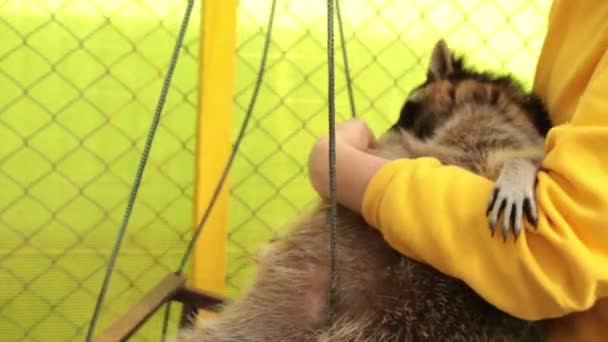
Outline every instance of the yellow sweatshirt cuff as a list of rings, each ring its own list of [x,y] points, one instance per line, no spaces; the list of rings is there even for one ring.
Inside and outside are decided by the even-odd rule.
[[[382,203],[384,196],[384,191],[394,179],[399,172],[403,172],[405,168],[412,165],[413,163],[417,163],[419,167],[437,167],[442,165],[436,158],[428,157],[413,159],[400,159],[392,161],[384,165],[372,178],[365,191],[362,203],[362,215],[368,224],[379,230],[380,222],[379,214]]]

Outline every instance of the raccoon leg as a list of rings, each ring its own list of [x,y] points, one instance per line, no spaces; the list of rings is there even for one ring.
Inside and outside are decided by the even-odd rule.
[[[326,294],[328,286],[329,268],[323,260],[317,260],[306,253],[307,244],[289,245],[289,241],[280,241],[276,244],[283,248],[276,248],[260,259],[258,273],[251,287],[238,298],[221,310],[217,317],[206,321],[202,326],[181,331],[177,342],[281,342],[285,341],[306,342],[315,330],[324,326],[326,317]],[[318,236],[311,235],[312,240]]]
[[[388,329],[380,311],[374,313],[348,317],[343,317],[327,328],[317,333],[311,342],[402,342],[413,341],[416,337],[393,332],[396,329]]]
[[[298,284],[283,282],[285,283],[270,284],[264,280],[256,284],[252,289],[241,298],[225,307],[216,317],[204,321],[198,326],[180,331],[176,342],[281,342],[285,341],[302,342],[308,341],[316,329],[323,326],[323,322],[319,318],[317,312],[312,312],[316,303],[305,303],[317,300],[310,295],[311,290],[303,288]],[[310,317],[311,313],[318,317]],[[276,278],[272,280],[283,280]]]
[[[285,324],[290,321],[278,315],[273,315],[263,312],[258,316],[246,309],[246,314],[241,314],[233,312],[226,314],[220,314],[220,317],[209,319],[201,323],[200,326],[181,330],[172,342],[280,342],[285,341],[304,342],[309,340],[313,333],[313,329],[300,329],[297,325]]]
[[[534,196],[534,189],[536,181],[536,175],[539,168],[538,164],[529,159],[521,158],[514,158],[504,162],[488,205],[487,213],[490,214],[490,229],[493,235],[500,213],[503,217],[502,228],[502,233],[505,240],[506,240],[509,230],[513,230],[516,240],[519,235],[523,227],[523,216],[525,215],[528,221],[536,226],[537,218],[536,204]]]

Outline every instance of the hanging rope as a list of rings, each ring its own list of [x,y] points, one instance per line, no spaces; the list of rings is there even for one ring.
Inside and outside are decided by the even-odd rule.
[[[183,19],[160,95],[137,171],[134,182],[107,268],[105,276],[89,327],[86,341],[91,341],[97,324],[113,271],[135,202],[160,118],[178,58],[195,0],[189,0]],[[335,84],[333,16],[333,0],[328,0],[328,53],[329,95],[330,167],[330,197],[331,207],[329,215],[330,231],[331,267],[332,279],[330,293],[330,313],[335,302],[337,281],[336,262],[336,239],[335,235],[336,227],[337,205],[335,190]],[[264,73],[273,26],[276,4],[276,0],[272,0],[271,9],[262,57],[253,94],[242,125],[228,160],[208,206],[205,211],[188,245],[176,273],[183,273],[192,250],[199,237],[223,186],[241,142],[252,114]],[[338,4],[337,10],[349,97],[352,117],[356,116],[353,93],[340,11]],[[162,335],[164,340],[167,330],[168,321],[170,314],[170,303],[168,303],[165,313]]]
[[[195,245],[207,221],[221,191],[244,136],[247,127],[253,112],[253,111],[262,82],[266,64],[268,52],[272,36],[272,30],[274,21],[276,5],[276,0],[272,0],[263,50],[260,64],[257,75],[255,86],[253,92],[244,120],[232,149],[231,153],[209,203],[203,214],[203,215],[196,228],[192,238],[189,242],[176,272],[183,273],[187,264],[188,260]],[[166,305],[162,330],[162,341],[165,337],[167,332],[170,314],[171,302]]]
[[[339,31],[341,40],[341,47],[342,51],[346,82],[349,97],[349,101],[351,112],[351,116],[355,119],[356,114],[354,98],[352,84],[352,79],[351,77],[347,51],[346,46],[346,42],[344,34],[342,19],[341,15],[340,4],[339,6],[340,1],[338,0],[336,2],[336,10],[338,22]]]
[[[242,140],[246,129],[252,114],[259,90],[261,86],[270,43],[276,4],[276,0],[272,0],[271,9],[269,18],[267,31],[260,65],[253,94],[242,125],[228,160],[225,166],[222,174],[213,194],[211,201],[205,211],[196,229],[192,239],[190,241],[182,258],[177,272],[182,273],[184,270],[192,250],[205,224],[221,190]]]
[[[120,228],[119,229],[107,267],[105,276],[89,326],[86,341],[91,341],[99,318],[102,306],[108,290],[113,271],[128,224],[146,165],[166,98],[168,91],[177,62],[179,53],[192,11],[194,0],[188,0],[188,4],[184,14],[179,33],[173,50],[168,69],[158,101],[151,125],[137,171]]]
[[[331,280],[329,298],[329,323],[333,323],[333,311],[334,306],[337,301],[337,295],[338,273],[336,267],[337,254],[336,245],[336,229],[337,209],[336,186],[336,175],[335,138],[335,76],[334,53],[334,41],[333,22],[334,8],[333,0],[328,0],[327,5],[327,44],[328,66],[328,99],[329,143],[329,171],[330,201],[329,222],[331,266],[330,268],[331,276]]]

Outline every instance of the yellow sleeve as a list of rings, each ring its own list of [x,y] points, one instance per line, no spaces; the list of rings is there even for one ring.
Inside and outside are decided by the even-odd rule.
[[[504,244],[500,233],[491,238],[485,211],[494,182],[459,168],[440,164],[435,158],[393,161],[382,168],[374,177],[366,189],[362,210],[365,219],[380,230],[388,243],[403,254],[429,264],[447,274],[463,280],[489,302],[512,315],[531,320],[561,316],[565,314],[590,308],[598,298],[608,296],[608,192],[608,105],[608,54],[604,51],[573,110],[571,122],[554,127],[549,133],[546,142],[547,155],[540,172],[536,192],[539,215],[538,230],[528,226],[515,244],[512,236]]]

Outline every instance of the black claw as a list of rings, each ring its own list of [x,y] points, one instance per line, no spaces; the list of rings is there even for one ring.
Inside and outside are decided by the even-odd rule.
[[[529,222],[536,228],[537,226],[537,219],[536,215],[532,211],[529,198],[525,198],[523,204],[523,210],[526,217]]]
[[[488,226],[491,233],[491,237],[494,237],[495,231],[495,227],[492,226],[491,222],[488,222]]]
[[[505,198],[503,198],[500,205],[498,212],[499,212],[499,216],[503,213],[507,203],[507,199]]]
[[[514,242],[517,242],[518,239],[520,234],[521,234],[521,230],[517,231],[517,229],[515,226],[514,231],[514,235],[515,237]]]
[[[515,235],[517,235],[516,228],[516,204],[512,204],[510,219],[510,227],[514,232]]]
[[[499,213],[498,217],[500,217],[503,213],[504,215],[504,210],[506,206],[507,202],[506,198],[503,198],[502,200],[498,211]],[[504,229],[502,230],[503,234],[503,239],[505,243],[507,238],[505,230]],[[502,219],[503,221],[508,218],[505,218],[503,215]],[[497,223],[498,225],[498,222]]]
[[[498,193],[499,189],[498,188],[494,188],[492,195],[491,200],[487,208],[486,213],[486,217],[492,209],[494,205],[497,198]]]

